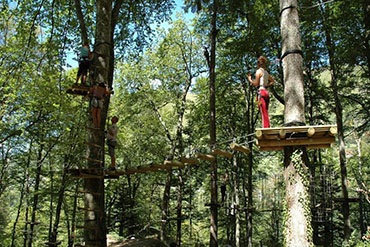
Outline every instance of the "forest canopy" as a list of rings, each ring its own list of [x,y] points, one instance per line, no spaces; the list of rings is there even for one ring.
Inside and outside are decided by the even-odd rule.
[[[97,148],[90,143],[92,139],[89,97],[66,93],[75,84],[77,71],[78,49],[86,39],[96,59],[89,80],[104,78],[112,92],[104,103],[102,132],[97,136],[103,149],[95,153],[100,155],[103,168],[112,162],[103,136],[113,115],[119,117],[118,144],[116,148],[117,170],[124,172],[118,178],[102,180],[104,223],[108,234],[117,239],[157,237],[168,243],[174,242],[183,246],[205,246],[209,244],[210,226],[209,214],[212,208],[212,167],[210,161],[197,158],[198,163],[159,170],[149,169],[145,172],[125,173],[203,154],[210,154],[214,148],[232,153],[231,157],[217,156],[218,242],[219,246],[284,246],[286,209],[284,173],[284,151],[263,152],[256,144],[255,129],[262,127],[256,99],[257,90],[248,84],[247,73],[255,74],[257,58],[262,54],[269,59],[268,71],[276,81],[271,88],[269,112],[272,127],[284,126],[284,76],[282,62],[282,42],[280,26],[281,11],[277,2],[269,0],[243,1],[107,1],[26,0],[22,1],[1,1],[0,16],[0,149],[1,153],[0,174],[0,246],[75,246],[86,241],[86,211],[85,180],[71,176],[67,171],[95,167],[90,158]],[[339,132],[331,148],[307,149],[308,170],[304,171],[308,179],[310,226],[313,244],[320,246],[367,246],[370,242],[369,224],[370,210],[368,165],[370,154],[370,101],[367,94],[370,90],[370,4],[368,0],[302,1],[298,2],[304,82],[304,115],[307,126],[337,125]],[[210,135],[210,67],[210,61],[215,61],[215,144]],[[109,25],[102,23],[101,12],[107,5],[111,6]],[[251,152],[245,153],[230,149],[232,142],[247,147]],[[216,3],[216,26],[211,25]],[[211,38],[215,34],[215,51]],[[343,213],[348,203],[348,216]],[[107,63],[109,68],[100,69]]]

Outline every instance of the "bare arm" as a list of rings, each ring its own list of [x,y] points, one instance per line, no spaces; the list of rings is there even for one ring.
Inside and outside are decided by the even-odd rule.
[[[273,77],[269,74],[268,83],[267,87],[268,85],[268,87],[273,85],[275,81]]]
[[[260,79],[262,75],[262,72],[259,70],[258,69],[255,76],[255,80],[252,80],[251,74],[249,72],[248,75],[248,79],[249,83],[253,85],[254,86],[258,86],[259,84]]]

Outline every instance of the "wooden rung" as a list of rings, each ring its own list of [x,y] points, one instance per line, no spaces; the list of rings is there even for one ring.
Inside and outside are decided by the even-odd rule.
[[[100,148],[103,147],[101,145],[94,143],[87,142],[86,145],[87,145]]]
[[[102,131],[103,133],[104,130],[100,128],[97,128],[93,126],[86,126],[86,128],[96,132]]]
[[[77,192],[84,194],[100,195],[103,193],[93,192],[88,191],[80,190]]]
[[[174,167],[183,168],[185,166],[182,162],[174,160],[165,160],[164,163],[164,165]]]
[[[162,164],[152,164],[148,167],[155,169],[153,170],[167,170],[171,169],[171,168]]]
[[[137,171],[137,169],[128,169],[123,172],[126,174],[135,174]]]
[[[108,174],[104,176],[104,179],[119,179],[120,176],[115,174]]]
[[[151,170],[150,166],[138,166],[137,169],[142,172],[147,172],[151,171]]]
[[[79,210],[87,211],[92,212],[101,212],[101,210],[97,210],[90,208],[88,208],[78,207]]]
[[[89,91],[89,87],[87,86],[71,86],[73,87],[69,89],[68,88],[66,92],[70,94],[81,95],[81,96],[85,96],[87,95]]]
[[[61,241],[56,241],[58,242],[46,242],[43,244],[50,246],[57,246],[61,244]]]
[[[215,157],[213,155],[207,154],[198,153],[197,155],[196,153],[196,157],[199,159],[212,162],[215,161]]]
[[[230,148],[237,151],[242,152],[247,154],[250,153],[250,149],[248,147],[241,145],[240,145],[236,143],[231,143],[230,146]]]
[[[180,161],[185,164],[190,164],[194,165],[199,164],[199,161],[197,159],[193,158],[186,157],[182,157],[181,156]]]
[[[102,179],[103,177],[102,175],[90,174],[82,173],[78,173],[80,174],[71,174],[70,176],[74,178],[87,179]]]
[[[214,149],[212,152],[213,155],[219,155],[227,158],[231,158],[233,157],[233,153],[226,151],[218,149]]]
[[[76,228],[79,229],[83,229],[96,230],[100,230],[100,227],[96,226],[85,226],[77,225]]]
[[[102,164],[103,162],[103,161],[95,159],[91,159],[93,158],[86,157],[87,160],[95,163]]]
[[[103,177],[102,175],[86,174],[81,173],[81,174],[74,177],[78,177],[84,179],[102,179]]]

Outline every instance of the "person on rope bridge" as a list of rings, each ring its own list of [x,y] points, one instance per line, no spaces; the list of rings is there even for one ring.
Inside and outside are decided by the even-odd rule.
[[[273,85],[274,81],[274,78],[268,73],[267,69],[267,65],[268,61],[266,57],[262,56],[260,56],[257,60],[257,70],[255,76],[255,80],[252,80],[252,77],[250,73],[248,73],[248,80],[250,84],[256,87],[259,87],[258,92],[257,99],[258,105],[261,115],[263,128],[269,128],[270,126],[270,121],[268,113],[269,101],[269,93],[267,89],[269,86]]]
[[[88,71],[90,67],[90,62],[92,58],[92,54],[89,47],[89,43],[90,42],[86,41],[82,44],[84,45],[78,49],[80,54],[79,55],[79,61],[78,59],[79,64],[78,73],[77,71],[76,85],[78,85],[78,81],[80,80],[81,77],[81,85],[86,85],[86,83]]]
[[[110,126],[108,129],[107,134],[107,143],[109,156],[111,157],[111,164],[109,168],[109,170],[114,170],[116,169],[116,165],[115,148],[117,144],[117,139],[118,129],[117,124],[118,120],[119,120],[117,116],[113,116],[111,119],[112,124]]]
[[[110,94],[110,92],[106,84],[104,83],[99,83],[99,84],[92,86],[89,91],[88,95],[89,95],[91,99],[90,104],[91,102],[91,110],[93,121],[94,128],[99,129],[100,129],[101,119],[101,109],[103,108],[104,98]]]

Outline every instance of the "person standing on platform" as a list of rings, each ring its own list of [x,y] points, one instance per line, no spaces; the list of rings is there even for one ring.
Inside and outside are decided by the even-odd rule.
[[[114,170],[116,169],[116,165],[115,148],[117,144],[117,139],[118,129],[117,124],[118,120],[119,120],[117,116],[113,116],[111,120],[112,124],[111,125],[108,129],[107,134],[107,140],[108,152],[110,156],[111,160],[111,164],[109,168],[109,170]]]
[[[79,56],[79,66],[77,74],[76,82],[76,86],[77,85],[80,78],[81,78],[81,83],[82,85],[86,85],[86,83],[88,71],[90,67],[90,62],[92,54],[90,51],[89,45],[89,41],[85,41],[82,47],[79,48],[80,55]]]
[[[99,129],[100,129],[101,119],[101,109],[103,108],[104,98],[110,94],[110,92],[108,88],[105,83],[99,83],[98,85],[94,85],[94,86],[90,88],[88,96],[89,95],[91,98],[91,110],[93,121],[94,128]]]
[[[273,77],[268,73],[267,69],[267,65],[268,61],[266,57],[262,56],[260,56],[257,61],[257,70],[255,76],[255,80],[252,80],[252,77],[250,73],[248,73],[248,80],[250,84],[256,87],[259,87],[258,90],[257,100],[259,109],[261,114],[262,122],[262,127],[265,128],[270,128],[270,121],[268,112],[269,102],[270,96],[269,98],[269,93],[267,89],[269,86],[273,85],[274,81]]]

